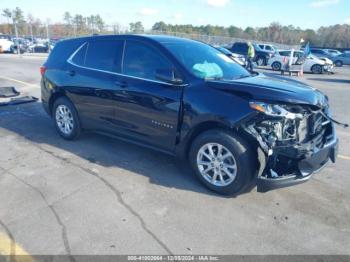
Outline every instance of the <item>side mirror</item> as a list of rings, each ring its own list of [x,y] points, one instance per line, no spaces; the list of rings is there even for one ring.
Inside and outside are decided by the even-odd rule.
[[[183,83],[182,79],[178,78],[175,77],[175,73],[173,69],[167,68],[165,69],[157,69],[156,72],[155,77],[158,79],[167,83],[170,83],[175,85],[179,85]]]

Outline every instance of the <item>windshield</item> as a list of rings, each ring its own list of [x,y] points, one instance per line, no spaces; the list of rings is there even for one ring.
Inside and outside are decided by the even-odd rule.
[[[311,58],[315,60],[320,60],[320,58],[312,54],[311,54],[307,57],[310,58]]]
[[[336,55],[343,54],[337,50],[328,50],[328,53],[332,55]]]
[[[183,65],[184,67],[194,75],[202,79],[218,79],[231,80],[251,76],[249,72],[224,54],[216,49],[210,46],[200,42],[194,42],[168,43],[164,43],[164,45]]]

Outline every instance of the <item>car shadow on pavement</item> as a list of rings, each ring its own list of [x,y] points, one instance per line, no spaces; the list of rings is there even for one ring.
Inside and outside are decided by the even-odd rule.
[[[112,138],[88,132],[83,132],[79,140],[75,141],[67,141],[61,138],[56,131],[52,121],[42,108],[41,103],[36,103],[26,104],[15,106],[0,107],[0,127],[16,134],[38,145],[40,148],[50,146],[58,149],[56,153],[60,155],[61,150],[71,153],[91,163],[105,167],[114,167],[130,171],[134,174],[142,175],[148,177],[150,183],[166,187],[191,191],[199,193],[222,197],[206,189],[197,179],[191,171],[189,166],[186,162],[159,152],[128,143]],[[254,186],[254,182],[252,182],[242,194],[250,192]]]

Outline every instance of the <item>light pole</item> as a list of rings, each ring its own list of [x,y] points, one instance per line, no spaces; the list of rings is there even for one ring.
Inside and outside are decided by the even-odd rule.
[[[33,39],[33,33],[32,24],[30,21],[30,25],[29,23],[30,27],[30,31],[31,37],[32,44],[34,40]]]
[[[16,41],[17,49],[17,53],[19,57],[21,57],[20,50],[19,39],[17,38],[19,38],[18,34],[17,23],[15,19],[13,21],[15,29]]]
[[[52,51],[50,49],[50,42],[49,27],[49,23],[47,23],[46,26],[46,35],[48,42],[48,52]]]

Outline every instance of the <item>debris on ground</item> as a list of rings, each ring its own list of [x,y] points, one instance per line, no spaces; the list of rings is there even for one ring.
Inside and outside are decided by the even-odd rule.
[[[31,96],[20,96],[20,92],[19,92],[14,88],[16,87],[0,87],[0,106],[16,105],[21,104],[33,102],[35,102],[39,99],[38,98]]]

